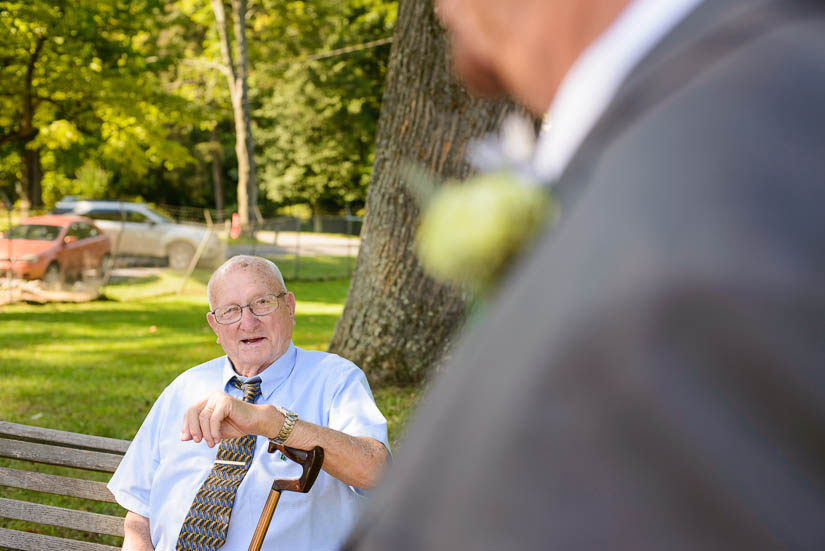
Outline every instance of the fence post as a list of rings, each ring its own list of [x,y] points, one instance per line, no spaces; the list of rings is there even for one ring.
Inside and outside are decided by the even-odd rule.
[[[188,279],[196,266],[206,246],[214,231],[212,219],[209,210],[204,209],[203,213],[207,223],[208,230],[199,244],[187,268],[182,281],[181,286],[177,294],[181,296],[183,292]]]
[[[351,278],[352,274],[351,257],[352,229],[352,218],[349,207],[347,205],[346,214],[347,212],[346,219],[347,247],[347,277]]]
[[[296,224],[296,248],[295,253],[294,274],[293,279],[297,280],[299,276],[300,260],[300,242],[301,222],[300,217],[296,216],[295,218]]]
[[[13,300],[12,269],[12,257],[13,253],[12,244],[12,240],[8,238],[8,259],[7,282],[9,298],[8,299],[8,304],[11,304]],[[8,227],[7,232],[11,230],[12,226],[12,209],[13,205],[4,192],[3,195],[3,201],[7,210],[8,222]]]
[[[250,236],[252,240],[252,246],[251,255],[256,257],[257,253],[257,237],[258,225],[260,222],[259,218],[256,217],[256,219],[250,223]]]

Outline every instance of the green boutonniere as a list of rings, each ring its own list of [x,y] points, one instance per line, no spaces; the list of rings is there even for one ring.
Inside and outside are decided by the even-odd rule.
[[[432,277],[445,283],[456,284],[475,294],[485,294],[492,289],[511,263],[544,225],[555,218],[557,208],[546,188],[526,184],[512,172],[498,171],[477,176],[463,182],[447,182],[432,193],[424,208],[418,233],[416,249],[421,264]]]
[[[536,176],[533,163],[536,142],[534,121],[514,113],[504,120],[498,133],[488,135],[471,143],[468,149],[468,161],[481,173],[463,182],[449,181],[440,187],[421,169],[412,168],[406,171],[407,186],[423,207],[416,245],[416,251],[421,264],[430,275],[440,281],[461,286],[481,299],[492,291],[515,259],[545,225],[555,221],[559,210],[547,186],[540,185]]]

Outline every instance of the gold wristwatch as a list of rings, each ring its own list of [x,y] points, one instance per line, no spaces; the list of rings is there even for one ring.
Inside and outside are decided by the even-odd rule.
[[[269,439],[270,443],[274,445],[284,445],[285,441],[288,439],[294,428],[299,418],[297,414],[284,408],[278,407],[275,408],[284,416],[284,420],[280,430],[277,436]]]

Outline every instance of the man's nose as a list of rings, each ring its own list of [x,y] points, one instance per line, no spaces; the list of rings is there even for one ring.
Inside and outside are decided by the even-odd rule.
[[[257,317],[252,312],[250,307],[246,306],[241,309],[241,318],[239,322],[239,328],[250,328],[255,326],[259,321]]]

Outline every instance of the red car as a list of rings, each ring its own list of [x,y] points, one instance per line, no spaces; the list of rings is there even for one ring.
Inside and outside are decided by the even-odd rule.
[[[92,269],[102,274],[110,256],[110,242],[100,229],[88,218],[77,216],[53,215],[45,215],[27,218],[18,225],[8,230],[0,241],[0,275],[4,275],[10,270],[15,277],[26,279],[42,279],[48,283],[57,283],[67,278],[81,277],[84,271]]]

